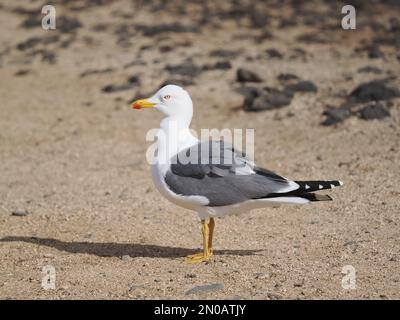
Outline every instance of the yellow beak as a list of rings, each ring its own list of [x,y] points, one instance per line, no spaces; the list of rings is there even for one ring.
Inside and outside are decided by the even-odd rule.
[[[157,104],[151,102],[147,100],[149,99],[139,99],[141,100],[136,100],[136,101],[131,104],[133,105],[131,105],[133,109],[149,108],[153,108],[152,107]]]

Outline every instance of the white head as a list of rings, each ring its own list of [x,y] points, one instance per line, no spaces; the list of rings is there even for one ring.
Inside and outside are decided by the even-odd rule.
[[[158,90],[151,98],[137,100],[132,104],[132,108],[136,109],[149,108],[153,108],[162,112],[168,117],[185,120],[190,122],[192,117],[193,111],[193,104],[190,96],[187,91],[180,87],[175,85],[167,85]]]

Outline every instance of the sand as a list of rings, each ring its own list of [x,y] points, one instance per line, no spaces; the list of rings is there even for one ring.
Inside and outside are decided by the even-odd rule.
[[[221,14],[230,8],[227,2],[219,8],[211,1],[205,6],[194,4],[183,6],[181,0],[162,7],[153,2],[144,4],[122,1],[78,1],[70,3],[55,2],[59,29],[47,31],[40,29],[40,0],[23,7],[13,1],[2,1],[0,13],[0,178],[0,299],[396,299],[400,298],[399,192],[400,170],[400,98],[382,102],[390,111],[390,117],[366,122],[355,115],[333,126],[322,126],[323,111],[330,106],[340,106],[352,90],[362,83],[376,79],[387,79],[392,88],[400,88],[398,43],[388,41],[378,45],[382,56],[370,58],[375,48],[358,49],[383,34],[398,36],[398,29],[382,32],[398,21],[398,6],[386,4],[359,5],[357,30],[344,31],[340,27],[340,8],[318,2],[302,5],[257,4],[268,20],[244,12]],[[258,164],[293,179],[341,179],[346,185],[330,192],[335,201],[301,206],[286,206],[256,210],[250,213],[216,220],[215,255],[207,264],[187,265],[184,256],[198,251],[201,245],[200,225],[195,213],[175,206],[163,198],[153,186],[145,153],[152,142],[145,140],[147,131],[158,126],[161,116],[153,110],[130,110],[131,99],[153,93],[166,79],[189,79],[196,84],[184,86],[192,96],[195,106],[193,128],[255,128],[255,156]],[[318,92],[296,93],[287,107],[255,113],[243,111],[243,95],[237,91],[242,85],[235,80],[238,67],[256,72],[264,82],[247,86],[282,88],[278,74],[290,73],[316,84]],[[182,64],[190,60],[203,71],[194,76],[171,75],[165,68]],[[354,266],[356,273],[356,288],[342,288],[343,266]],[[46,290],[42,287],[44,266],[54,267],[56,277],[54,289]],[[108,93],[101,90],[106,86],[127,84],[131,76],[137,76],[140,84],[134,81],[130,89]],[[219,61],[229,61],[232,67],[225,70],[202,70],[203,65],[211,65]],[[235,57],[212,57],[209,52],[222,49],[237,52]],[[142,27],[163,24],[172,28],[169,33]],[[197,286],[215,284],[215,290],[202,292],[190,290]],[[381,73],[357,71],[366,66],[377,67]],[[270,57],[265,50],[277,49],[282,57]],[[312,34],[312,41],[299,41],[298,36]],[[34,20],[33,27],[24,27],[23,21]],[[79,20],[67,24],[61,17]],[[18,209],[23,215],[11,214]]]

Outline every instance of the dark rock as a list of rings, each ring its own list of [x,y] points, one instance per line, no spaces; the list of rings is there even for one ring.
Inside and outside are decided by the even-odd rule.
[[[375,46],[371,47],[368,51],[368,57],[371,59],[380,58],[384,57],[384,54],[380,51],[379,47]]]
[[[71,44],[75,41],[75,37],[73,36],[68,39],[63,40],[60,44],[60,48],[66,48],[70,47]]]
[[[221,283],[214,283],[216,284],[203,285],[194,287],[186,292],[185,294],[187,295],[194,294],[199,294],[204,293],[215,292],[220,291],[224,289],[224,285]]]
[[[170,46],[168,45],[164,45],[160,47],[159,48],[160,53],[165,53],[170,52],[174,49]]]
[[[30,214],[27,210],[21,210],[17,209],[17,210],[12,211],[12,216],[26,216]]]
[[[241,68],[237,70],[237,81],[242,82],[262,82],[262,79],[255,73],[251,71],[244,69]]]
[[[284,82],[292,80],[298,80],[299,78],[298,76],[293,74],[287,73],[282,73],[278,75],[277,79],[280,81]]]
[[[293,95],[291,92],[282,91],[272,88],[256,89],[258,88],[251,88],[246,92],[244,91],[245,96],[244,105],[244,110],[254,112],[274,109],[281,108],[285,106],[290,105]]]
[[[308,34],[304,34],[298,37],[297,38],[298,41],[310,44],[314,43],[319,44],[323,44],[327,42],[327,38],[321,33],[306,33]]]
[[[232,66],[230,62],[228,61],[219,61],[212,65],[205,65],[203,66],[203,70],[227,70],[232,68]]]
[[[115,92],[128,90],[133,88],[137,87],[137,84],[133,83],[125,83],[127,84],[113,85],[108,85],[102,88],[102,91],[106,93],[111,93]]]
[[[378,119],[382,119],[390,116],[390,112],[386,107],[381,104],[376,104],[372,105],[366,106],[359,110],[359,118],[366,120]]]
[[[375,43],[371,43],[373,44],[365,44],[360,47],[358,47],[354,49],[356,53],[359,53],[366,52],[368,56],[370,59],[383,58],[384,56],[384,55],[377,44]]]
[[[98,74],[109,73],[114,71],[114,69],[110,68],[105,68],[107,69],[95,70],[87,70],[81,73],[80,76],[81,78],[91,75]]]
[[[268,19],[267,15],[261,12],[254,10],[253,9],[250,15],[251,24],[253,28],[263,28],[267,26],[268,24]]]
[[[143,66],[147,65],[147,62],[139,59],[137,59],[133,61],[125,64],[123,67],[125,68],[129,68],[130,67],[139,65]]]
[[[60,16],[62,17],[57,17],[56,25],[57,29],[63,33],[71,33],[82,27],[82,25],[80,21],[78,19],[66,16]]]
[[[133,25],[123,24],[117,26],[114,32],[117,38],[117,44],[122,47],[129,47],[133,44],[132,43],[131,41],[134,36],[136,32],[136,30]]]
[[[172,23],[170,24],[148,25],[138,25],[137,24],[136,29],[142,32],[144,36],[153,36],[158,35],[164,33],[179,33],[196,32],[200,31],[198,27],[193,25],[183,25],[179,23]]]
[[[164,68],[172,74],[176,74],[189,77],[195,77],[199,75],[202,71],[200,67],[189,62],[179,65],[171,66],[169,65]]]
[[[296,19],[281,19],[279,23],[279,27],[280,29],[284,29],[289,27],[293,27],[297,25],[297,23]]]
[[[294,48],[292,53],[289,58],[293,59],[296,58],[300,58],[304,60],[307,58],[307,53],[304,49],[300,48]]]
[[[41,42],[45,45],[55,43],[59,41],[60,40],[60,36],[58,35],[55,35],[51,36],[43,37]]]
[[[103,23],[99,23],[97,24],[94,26],[93,26],[92,30],[96,32],[103,32],[107,30],[108,29],[108,25]]]
[[[41,9],[37,9],[36,13],[35,11],[28,11],[28,10],[24,12],[18,12],[19,7],[16,11],[15,9],[14,12],[26,15],[27,16],[22,23],[21,26],[28,29],[31,28],[37,27],[41,27],[41,21],[43,16],[39,13],[41,13]]]
[[[143,45],[138,49],[141,51],[145,51],[153,48],[155,46],[148,44],[144,45]]]
[[[34,47],[41,43],[42,39],[39,37],[31,37],[25,41],[18,44],[17,45],[17,49],[22,51],[33,48]]]
[[[138,85],[140,84],[140,78],[136,75],[134,75],[128,78],[128,83]]]
[[[222,50],[214,50],[210,52],[209,56],[212,57],[216,57],[231,58],[236,58],[234,57],[238,56],[239,52],[235,51],[229,50],[220,49]]]
[[[15,73],[15,76],[22,76],[26,75],[30,73],[30,70],[24,69],[22,70],[20,70]]]
[[[311,13],[307,16],[305,16],[303,22],[305,26],[317,26],[320,28],[322,28],[324,23],[326,19],[326,17],[322,15],[318,15],[314,13],[316,12],[309,12]]]
[[[247,56],[245,57],[246,61],[251,61],[260,60],[261,58],[261,56],[259,55],[255,55],[257,56]]]
[[[376,67],[371,66],[367,66],[362,68],[361,68],[357,71],[360,73],[369,73],[380,74],[384,72],[380,69]]]
[[[243,86],[239,88],[236,91],[242,95],[246,97],[250,97],[254,98],[260,95],[260,91],[261,93],[262,91],[263,90],[255,87],[243,87]]]
[[[17,45],[17,49],[23,51],[30,49],[32,49],[38,45],[40,44],[44,44],[45,45],[53,43],[58,42],[60,38],[57,34],[53,36],[45,37],[32,37],[18,44]]]
[[[256,42],[261,42],[265,40],[268,40],[273,38],[273,34],[268,30],[263,30],[263,31],[259,36],[255,37]]]
[[[350,111],[346,108],[342,107],[338,108],[333,107],[329,107],[328,109],[323,112],[323,115],[327,116],[326,117],[326,119],[320,124],[327,126],[334,125],[339,123],[350,117],[351,115]]]
[[[400,32],[400,19],[392,17],[389,21],[389,26],[388,30],[391,32]],[[394,0],[393,0],[394,4],[396,2],[398,6],[400,3],[398,1]]]
[[[386,85],[386,81],[382,80],[374,80],[369,82],[360,85],[350,93],[346,103],[347,105],[351,105],[355,103],[362,103],[374,101],[388,100],[393,98],[400,97],[400,92],[398,89],[389,87]]]
[[[269,58],[276,58],[280,59],[284,56],[276,49],[272,48],[273,49],[267,49],[266,52]]]
[[[56,54],[53,52],[52,52],[45,50],[41,50],[42,57],[42,61],[51,64],[55,64],[56,62]]]
[[[13,13],[21,15],[31,15],[38,14],[36,13],[41,10],[37,9],[28,9],[22,6],[18,7],[17,7],[12,10]]]
[[[399,33],[393,33],[391,34],[387,33],[383,34],[385,35],[380,35],[376,37],[372,40],[375,44],[377,44],[385,46],[391,46],[396,48],[400,48],[400,38]]]
[[[220,69],[224,70],[231,69],[232,67],[231,63],[228,61],[219,61],[215,63],[214,68],[215,69]]]
[[[222,20],[232,20],[239,21],[237,20],[245,17],[248,17],[249,13],[249,11],[248,7],[243,5],[238,2],[235,3],[237,4],[233,4],[233,6],[227,10],[222,11],[218,12],[217,17]]]
[[[41,56],[41,61],[46,62],[50,64],[55,64],[56,62],[56,56],[55,52],[50,51],[42,49],[38,49],[38,50],[29,51],[28,56]]]
[[[317,92],[318,90],[317,86],[312,82],[310,81],[300,81],[300,82],[293,84],[287,85],[285,88],[285,90],[295,93],[296,92]]]
[[[189,40],[185,39],[187,40],[183,40],[175,43],[174,45],[175,49],[177,47],[191,47],[193,46],[193,42]]]

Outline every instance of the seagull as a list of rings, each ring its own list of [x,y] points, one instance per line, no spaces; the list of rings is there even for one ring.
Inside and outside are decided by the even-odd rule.
[[[156,147],[151,164],[152,178],[157,189],[163,196],[176,205],[195,211],[200,219],[203,239],[203,250],[199,253],[187,256],[186,261],[190,263],[196,263],[209,260],[213,253],[213,238],[215,223],[215,218],[249,211],[253,209],[280,204],[303,204],[316,201],[327,201],[333,199],[328,195],[321,195],[313,192],[344,185],[340,180],[321,181],[317,180],[303,181],[294,181],[281,176],[269,170],[256,166],[250,157],[227,142],[214,140],[201,141],[192,134],[189,127],[193,116],[193,102],[188,92],[179,86],[173,85],[166,85],[149,98],[137,100],[131,104],[133,109],[143,109],[152,108],[161,112],[165,115],[156,134]]]

